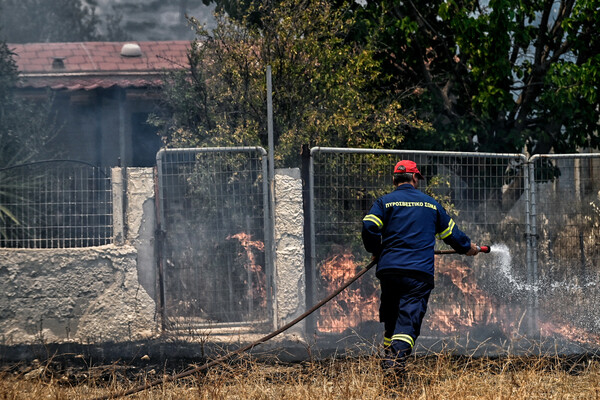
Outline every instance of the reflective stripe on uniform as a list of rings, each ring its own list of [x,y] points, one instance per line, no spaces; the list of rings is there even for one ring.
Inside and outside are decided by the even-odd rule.
[[[444,239],[448,237],[452,234],[453,229],[455,225],[455,222],[452,220],[454,219],[450,219],[448,226],[445,230],[435,236],[439,239]]]
[[[396,334],[392,336],[391,341],[402,341],[407,343],[412,347],[410,348],[414,347],[414,340],[410,335],[404,334]]]
[[[387,347],[391,346],[393,341],[402,341],[408,343],[413,349],[414,345],[414,340],[410,335],[404,334],[396,334],[391,337],[392,338],[384,337],[383,343],[385,347]]]
[[[368,214],[370,215],[366,215],[363,219],[363,221],[367,221],[372,222],[380,229],[383,227],[383,223],[380,218],[372,214]]]

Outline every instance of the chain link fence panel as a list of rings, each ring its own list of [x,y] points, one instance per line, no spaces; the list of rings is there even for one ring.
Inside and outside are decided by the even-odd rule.
[[[161,264],[163,299],[163,318],[167,329],[184,331],[198,328],[251,325],[256,326],[270,321],[272,317],[270,285],[271,277],[269,237],[266,153],[263,148],[235,148],[169,149],[160,151],[157,156],[159,192],[160,228],[163,233]]]
[[[496,343],[518,334],[529,334],[535,323],[528,318],[533,299],[531,294],[519,292],[518,286],[531,281],[532,275],[527,266],[528,252],[527,161],[521,154],[496,154],[352,149],[312,148],[311,153],[310,178],[311,196],[311,245],[314,303],[369,262],[370,256],[363,248],[360,236],[362,221],[376,198],[392,190],[392,174],[394,165],[404,158],[416,162],[425,179],[419,189],[437,199],[453,217],[459,227],[478,244],[491,244],[493,253],[471,258],[457,255],[440,255],[436,257],[436,287],[430,299],[430,306],[422,332],[422,341],[454,338],[461,342],[471,340],[471,345],[493,338]],[[346,336],[356,331],[360,337],[381,334],[382,328],[378,321],[379,291],[377,278],[371,273],[320,310],[311,329],[319,336]],[[445,249],[443,242],[439,242],[438,249]]]
[[[536,285],[531,288],[536,294],[536,308],[540,323],[539,328],[542,336],[557,338],[567,342],[584,344],[600,342],[600,321],[596,307],[600,299],[600,154],[565,154],[561,155],[536,155],[531,158],[530,180],[532,184],[532,232],[535,245],[533,264]]]
[[[26,165],[0,169],[0,247],[11,248],[31,248],[35,249],[85,247],[98,246],[113,243],[113,211],[111,173],[110,169],[96,167],[86,163],[70,161],[33,162]]]

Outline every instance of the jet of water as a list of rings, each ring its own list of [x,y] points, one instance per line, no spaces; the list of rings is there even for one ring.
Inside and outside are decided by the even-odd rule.
[[[504,244],[495,244],[489,247],[491,247],[490,255],[494,257],[493,261],[494,265],[498,268],[501,274],[511,286],[511,288],[517,291],[530,291],[534,292],[540,289],[538,286],[522,282],[514,274],[512,269],[513,269],[512,257],[509,248]]]
[[[495,244],[491,246],[490,255],[494,256],[492,261],[494,266],[498,268],[501,274],[510,285],[510,288],[515,291],[519,291],[536,292],[540,291],[543,286],[550,290],[565,290],[572,291],[584,289],[597,286],[597,282],[592,279],[587,279],[584,277],[577,282],[536,282],[535,284],[525,283],[514,274],[512,258],[509,247],[504,244]]]

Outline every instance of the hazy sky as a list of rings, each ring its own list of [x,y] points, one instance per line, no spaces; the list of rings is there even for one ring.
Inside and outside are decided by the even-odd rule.
[[[206,6],[199,0],[174,0],[159,2],[155,1],[149,2],[145,0],[98,0],[98,14],[103,15],[113,13],[122,17],[121,25],[127,33],[134,40],[163,40],[190,39],[194,38],[194,32],[188,27],[184,17],[186,13],[196,18],[210,28],[214,23],[213,11],[214,5]]]

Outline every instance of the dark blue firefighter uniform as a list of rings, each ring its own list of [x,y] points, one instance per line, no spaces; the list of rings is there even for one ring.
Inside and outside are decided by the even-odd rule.
[[[378,257],[377,274],[381,284],[380,321],[384,323],[384,346],[385,350],[384,367],[402,369],[404,364],[403,360],[411,353],[420,330],[427,307],[429,296],[434,286],[434,249],[436,238],[441,239],[460,254],[468,253],[472,241],[462,232],[440,204],[436,200],[420,191],[410,184],[401,184],[392,192],[377,199],[363,220],[362,238],[366,250]]]

